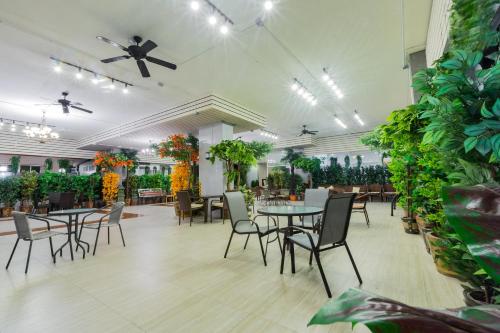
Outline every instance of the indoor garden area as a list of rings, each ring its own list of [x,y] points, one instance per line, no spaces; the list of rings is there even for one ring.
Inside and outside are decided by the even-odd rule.
[[[119,6],[109,1],[0,1],[0,259],[5,268],[0,273],[0,332],[322,332],[481,333],[500,332],[500,2],[493,0],[317,0],[244,0],[121,1]]]

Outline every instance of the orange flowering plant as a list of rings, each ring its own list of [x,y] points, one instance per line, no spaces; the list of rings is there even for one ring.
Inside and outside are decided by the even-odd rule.
[[[189,188],[190,171],[190,165],[185,162],[177,163],[173,168],[171,176],[171,191],[174,196],[178,191],[185,190]]]
[[[186,162],[195,164],[199,161],[199,156],[198,139],[191,134],[187,136],[180,134],[176,134],[168,137],[168,139],[162,142],[158,146],[158,153],[161,158],[171,157],[177,162]]]
[[[94,165],[100,167],[102,171],[106,172],[111,170],[116,167],[126,167],[130,170],[136,166],[136,161],[133,159],[129,159],[125,154],[121,153],[116,153],[104,152],[100,151],[102,152],[97,152],[94,161]]]
[[[111,202],[117,199],[118,193],[119,184],[120,176],[116,173],[110,172],[108,172],[104,174],[103,179],[103,197],[106,202]]]

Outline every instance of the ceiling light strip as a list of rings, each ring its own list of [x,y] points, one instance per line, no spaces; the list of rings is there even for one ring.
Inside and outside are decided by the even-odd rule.
[[[234,25],[234,22],[223,12],[209,0],[204,0],[205,3],[210,7],[212,11],[217,13],[224,18],[224,20],[232,25]]]
[[[363,126],[366,124],[364,122],[359,115],[359,114],[356,109],[354,112],[354,117],[362,127]]]
[[[333,79],[326,68],[323,68],[323,71],[322,80],[336,95],[338,99],[342,99],[344,96],[342,92]]]
[[[295,78],[294,78],[293,82],[291,86],[292,91],[293,91],[308,102],[314,107],[317,103],[317,99],[305,86],[305,85]]]
[[[268,137],[274,140],[276,140],[280,137],[278,135],[270,131],[262,129],[260,129],[260,135],[266,137]]]
[[[121,80],[115,78],[104,74],[99,73],[87,68],[77,65],[71,63],[51,56],[50,59],[56,62],[56,66],[55,69],[59,72],[61,71],[60,65],[63,64],[74,68],[78,70],[78,72],[76,72],[81,74],[82,70],[83,71],[93,74],[93,79],[91,80],[94,80],[100,77],[100,78],[104,78],[109,80],[113,82],[118,82],[129,87],[135,86],[134,85],[128,82]],[[98,84],[98,81],[94,82]],[[59,70],[56,69],[57,68],[59,68]]]

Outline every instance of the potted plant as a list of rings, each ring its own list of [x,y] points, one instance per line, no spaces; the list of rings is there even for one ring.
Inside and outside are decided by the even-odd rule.
[[[12,156],[10,159],[10,165],[12,174],[16,175],[19,171],[20,162],[21,158],[20,156]]]
[[[297,195],[297,199],[299,200],[303,200],[304,198],[304,187],[302,183],[298,183],[296,186],[296,190],[295,192]]]
[[[298,160],[303,157],[303,153],[299,152],[295,152],[293,148],[287,148],[285,151],[285,155],[282,157],[281,162],[288,163],[290,166],[291,180],[289,185],[290,187],[290,194],[293,195],[295,194],[295,165],[295,161]]]
[[[2,212],[4,217],[10,217],[14,206],[16,202],[19,198],[19,179],[16,177],[7,177],[0,181],[0,200],[4,205]]]
[[[29,213],[32,211],[32,207],[33,195],[37,188],[38,182],[38,178],[37,173],[33,171],[29,172],[22,171],[20,179],[19,177],[21,198],[22,200],[21,211]]]

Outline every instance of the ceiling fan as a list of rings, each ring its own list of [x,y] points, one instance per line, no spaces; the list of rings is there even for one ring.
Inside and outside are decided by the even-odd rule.
[[[96,38],[113,46],[119,48],[124,51],[128,53],[128,55],[125,55],[104,59],[100,61],[104,63],[109,63],[117,61],[131,58],[135,59],[141,73],[143,77],[150,77],[150,74],[143,59],[161,66],[163,66],[173,70],[177,69],[177,65],[163,60],[152,57],[147,55],[149,52],[157,47],[157,44],[150,40],[148,40],[139,46],[143,39],[138,36],[134,36],[133,41],[137,44],[126,47],[107,38],[102,36],[97,36]]]
[[[47,104],[35,104],[37,105],[41,105],[45,106],[52,105],[61,105],[62,107],[63,113],[68,114],[69,112],[69,107],[74,108],[74,109],[92,114],[94,112],[87,109],[80,107],[83,104],[76,102],[77,103],[72,103],[71,101],[66,98],[69,94],[69,92],[65,91],[62,94],[63,98],[57,100],[57,103]]]
[[[307,125],[303,125],[303,128],[298,136],[301,136],[309,134],[311,135],[315,135],[319,132],[315,130],[309,130],[307,129]]]

